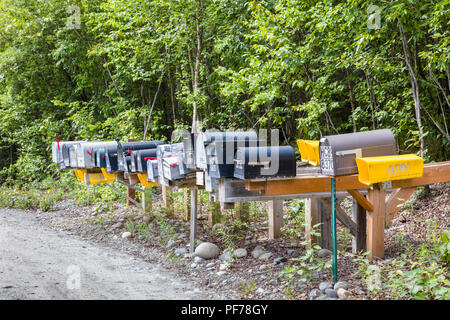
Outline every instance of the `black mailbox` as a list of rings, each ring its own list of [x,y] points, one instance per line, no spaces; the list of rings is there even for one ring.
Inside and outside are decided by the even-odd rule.
[[[234,175],[235,178],[244,179],[277,178],[288,178],[296,176],[296,157],[295,150],[290,146],[274,146],[268,147],[266,146],[262,147],[240,147],[236,152]]]
[[[383,129],[372,131],[344,134],[340,135],[326,136],[321,139],[319,148],[320,156],[320,166],[322,174],[334,176],[354,174],[359,173],[355,159],[357,157],[368,157],[393,155],[397,154],[394,134],[389,129]]]
[[[255,131],[249,131],[245,132],[207,132],[199,134],[196,145],[196,165],[200,168],[207,169],[211,178],[229,178],[233,177],[234,171],[234,158],[236,150],[240,147],[257,146],[258,144],[258,139]]]
[[[104,146],[97,148],[94,149],[94,152],[95,166],[99,168],[107,168],[106,161],[106,155],[107,153],[111,154],[117,153],[117,145],[111,145],[107,146]]]
[[[119,171],[118,164],[118,156],[117,152],[111,153],[106,152],[105,155],[106,169],[107,173],[112,173],[117,172]]]

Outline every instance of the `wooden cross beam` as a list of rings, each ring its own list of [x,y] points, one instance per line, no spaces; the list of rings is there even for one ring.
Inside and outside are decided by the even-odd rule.
[[[287,179],[273,180],[269,179],[261,180],[246,180],[246,189],[250,191],[258,191],[262,194],[269,195],[278,195],[306,193],[323,192],[327,192],[331,191],[330,185],[330,177],[323,175],[299,175],[292,179]],[[392,181],[392,185],[388,189],[408,188],[437,183],[450,181],[450,161],[437,163],[425,164],[422,177],[409,179]],[[368,186],[359,182],[357,174],[336,177],[336,191],[351,190],[368,189]]]

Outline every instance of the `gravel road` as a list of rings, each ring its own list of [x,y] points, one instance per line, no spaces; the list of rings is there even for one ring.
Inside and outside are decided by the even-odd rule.
[[[137,258],[110,248],[79,239],[66,233],[48,229],[37,221],[34,215],[20,210],[0,209],[0,299],[165,299],[214,299],[210,293],[196,287],[194,283],[183,281],[172,272],[159,265],[146,262]]]

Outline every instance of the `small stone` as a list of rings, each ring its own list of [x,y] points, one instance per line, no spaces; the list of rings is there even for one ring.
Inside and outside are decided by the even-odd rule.
[[[174,254],[178,256],[181,255],[185,254],[187,253],[187,249],[183,247],[181,248],[179,248],[175,249]]]
[[[216,273],[218,276],[222,276],[228,273],[225,271],[220,271]]]
[[[176,244],[175,240],[171,239],[167,242],[166,246],[169,248],[172,247]]]
[[[279,257],[275,259],[274,260],[274,264],[278,264],[282,263],[287,262],[287,258],[283,257]]]
[[[234,255],[238,258],[242,258],[247,256],[247,250],[244,248],[239,248],[233,251]]]
[[[349,288],[349,284],[347,282],[343,281],[339,281],[334,285],[334,289],[336,292],[341,288],[342,288],[346,290]]]
[[[203,262],[206,260],[200,257],[196,256],[194,258],[194,262],[198,264]]]
[[[220,254],[219,253],[219,248],[215,244],[208,242],[204,242],[199,245],[195,250],[196,255],[204,259],[210,259],[215,257]]]
[[[259,269],[261,271],[263,271],[267,269],[267,265],[264,264],[260,266]]]
[[[121,236],[123,239],[128,238],[130,238],[132,236],[131,232],[123,232]]]
[[[318,289],[313,289],[313,290],[309,292],[308,297],[309,295],[310,300],[314,300],[318,298],[321,294],[320,290]]]
[[[219,260],[224,261],[229,261],[233,259],[233,255],[229,252],[225,252],[219,256]]]
[[[195,263],[191,263],[190,267],[193,269],[197,268],[198,265]]]
[[[224,225],[219,223],[214,225],[213,224],[212,231],[214,232],[220,229],[223,229],[224,227]]]
[[[325,293],[325,290],[328,289],[332,289],[333,287],[331,283],[327,282],[322,282],[319,284],[319,288],[321,292]]]
[[[319,256],[317,257],[323,258],[331,255],[333,253],[330,250],[326,249],[320,249],[317,254]]]
[[[123,225],[123,223],[122,222],[118,222],[114,224],[110,227],[113,229],[118,229],[122,227]]]
[[[148,224],[151,220],[150,216],[146,215],[143,217],[143,222],[147,223]]]
[[[261,260],[266,260],[270,259],[273,254],[270,252],[266,252],[268,253],[265,253],[259,256],[258,259]]]
[[[266,291],[264,289],[260,288],[259,287],[256,291],[256,293],[262,295],[266,294]]]
[[[208,268],[211,268],[215,266],[215,263],[213,262],[209,263],[205,266]]]
[[[278,280],[276,279],[272,279],[268,281],[267,284],[270,285],[276,286],[278,284]]]
[[[350,292],[343,288],[339,288],[337,291],[337,296],[341,299],[345,299],[343,300],[347,299],[350,294]]]
[[[325,291],[326,295],[330,298],[338,298],[338,296],[335,290],[330,288],[329,288],[325,289]]]
[[[225,271],[229,269],[230,267],[228,264],[224,263],[225,264],[220,264],[219,269],[219,271]]]
[[[328,300],[328,296],[326,295],[321,295],[314,300]]]
[[[253,258],[257,259],[258,258],[266,252],[261,248],[263,247],[259,246],[256,246],[258,247],[255,247],[251,254],[252,254]]]

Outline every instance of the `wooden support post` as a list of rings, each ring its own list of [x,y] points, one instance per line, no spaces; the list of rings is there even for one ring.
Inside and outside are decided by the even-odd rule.
[[[168,192],[169,187],[162,185],[162,192],[163,206],[169,210],[171,211],[172,210],[172,206],[171,201]]]
[[[190,230],[190,253],[193,254],[195,250],[195,242],[197,235],[197,226],[196,222],[197,218],[197,197],[198,195],[197,188],[193,188],[191,189],[190,190],[191,203]]]
[[[307,243],[307,249],[311,248],[313,244],[318,244],[318,240],[316,236],[311,235],[311,231],[314,225],[319,224],[319,208],[320,204],[319,199],[313,198],[306,198],[305,201],[305,236]]]
[[[135,199],[136,195],[136,193],[135,189],[128,187],[127,188],[127,197],[132,198],[130,199]],[[126,205],[127,207],[132,205],[134,206],[135,204],[131,201],[128,199],[126,201]]]
[[[184,212],[183,213],[183,217],[184,221],[189,221],[190,219],[191,203],[190,190],[188,189],[184,189],[183,192],[183,208]]]
[[[385,214],[385,190],[380,188],[379,184],[375,184],[368,192],[368,200],[373,204],[374,210],[368,212],[367,217],[367,229],[366,250],[370,252],[368,257],[370,261],[376,258],[384,259],[384,236]]]
[[[130,198],[135,200],[136,198],[136,193],[135,189],[128,187],[127,188],[127,196]],[[128,206],[135,205],[133,202],[128,199],[127,198],[126,203],[127,208]],[[129,184],[133,185],[134,179],[130,178],[128,179]],[[127,142],[134,142],[137,140],[133,139],[128,139]],[[135,175],[136,176],[135,178],[137,179],[137,176]],[[126,162],[125,160],[125,164],[126,166]]]
[[[210,202],[210,204],[208,214],[208,225],[211,227],[220,222],[221,216],[220,202]]]
[[[281,228],[283,225],[283,200],[272,200],[267,202],[267,207],[269,219],[269,224],[268,222],[269,227],[268,234],[269,239],[273,239],[278,238],[281,236]]]
[[[250,206],[248,202],[237,202],[235,208],[235,216],[236,220],[246,222],[248,221],[249,217]]]
[[[142,207],[144,211],[147,214],[151,214],[153,195],[152,197],[151,188],[149,187],[144,188],[144,189],[142,201]]]
[[[352,252],[355,253],[366,250],[366,210],[360,205],[356,199],[353,199],[353,203],[352,210],[353,221],[356,223],[356,227],[357,231],[352,241]]]
[[[321,235],[319,243],[320,247],[324,249],[328,249],[330,250],[332,249],[331,224],[331,214],[329,210],[323,205],[322,201],[319,201],[317,205],[317,209],[319,214],[318,216],[319,220],[318,223],[321,223],[320,230]]]

